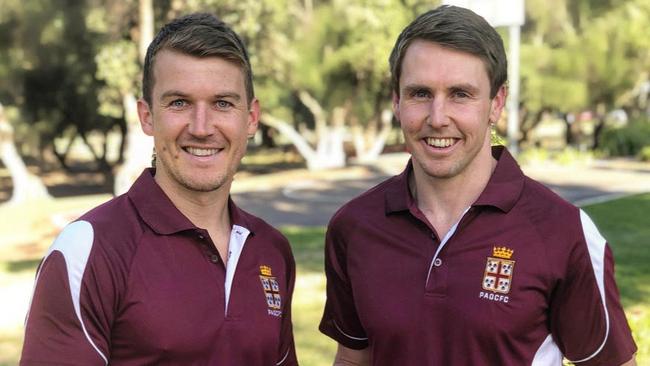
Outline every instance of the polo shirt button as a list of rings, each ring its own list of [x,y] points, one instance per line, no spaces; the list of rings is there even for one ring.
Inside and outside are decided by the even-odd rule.
[[[442,260],[440,258],[436,258],[434,261],[434,266],[438,267],[442,265]]]
[[[212,254],[210,257],[210,261],[213,263],[218,263],[219,261],[219,256],[215,254]]]
[[[199,240],[203,240],[205,237],[201,234],[199,234],[198,237]]]

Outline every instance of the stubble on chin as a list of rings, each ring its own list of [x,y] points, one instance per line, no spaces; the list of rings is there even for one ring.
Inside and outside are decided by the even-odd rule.
[[[177,176],[177,174],[174,174],[174,179],[184,188],[189,191],[200,192],[205,193],[212,192],[218,190],[232,180],[234,172],[229,172],[229,174],[222,174],[215,177],[208,178],[206,177],[200,177],[197,179],[190,177]]]

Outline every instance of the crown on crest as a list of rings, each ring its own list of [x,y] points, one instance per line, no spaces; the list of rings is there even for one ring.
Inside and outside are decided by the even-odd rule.
[[[494,247],[493,250],[493,256],[496,257],[506,259],[510,259],[512,256],[514,252],[515,251],[506,247]]]
[[[272,271],[271,267],[265,265],[261,265],[263,266],[260,266],[260,273],[265,276],[272,276]]]

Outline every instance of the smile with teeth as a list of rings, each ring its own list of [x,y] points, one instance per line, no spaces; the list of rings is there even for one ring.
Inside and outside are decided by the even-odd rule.
[[[192,155],[201,157],[214,155],[218,153],[221,149],[209,148],[202,148],[190,147],[186,147],[183,149],[187,152]]]
[[[426,143],[431,146],[439,148],[445,148],[450,146],[454,144],[454,139],[452,138],[439,138],[429,137],[427,138],[426,139]]]

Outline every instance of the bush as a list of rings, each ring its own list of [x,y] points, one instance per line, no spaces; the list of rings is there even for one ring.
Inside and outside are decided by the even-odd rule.
[[[643,147],[639,153],[638,156],[641,161],[645,161],[650,162],[650,145],[647,145]]]
[[[517,159],[520,164],[524,165],[545,164],[552,161],[553,162],[562,165],[569,165],[582,164],[594,159],[594,154],[589,151],[581,151],[571,147],[567,147],[561,150],[552,150],[541,148],[529,148],[521,151]]]
[[[601,150],[608,156],[634,156],[640,153],[642,149],[650,144],[650,120],[646,119],[632,121],[624,127],[606,127],[599,138],[599,145]]]

